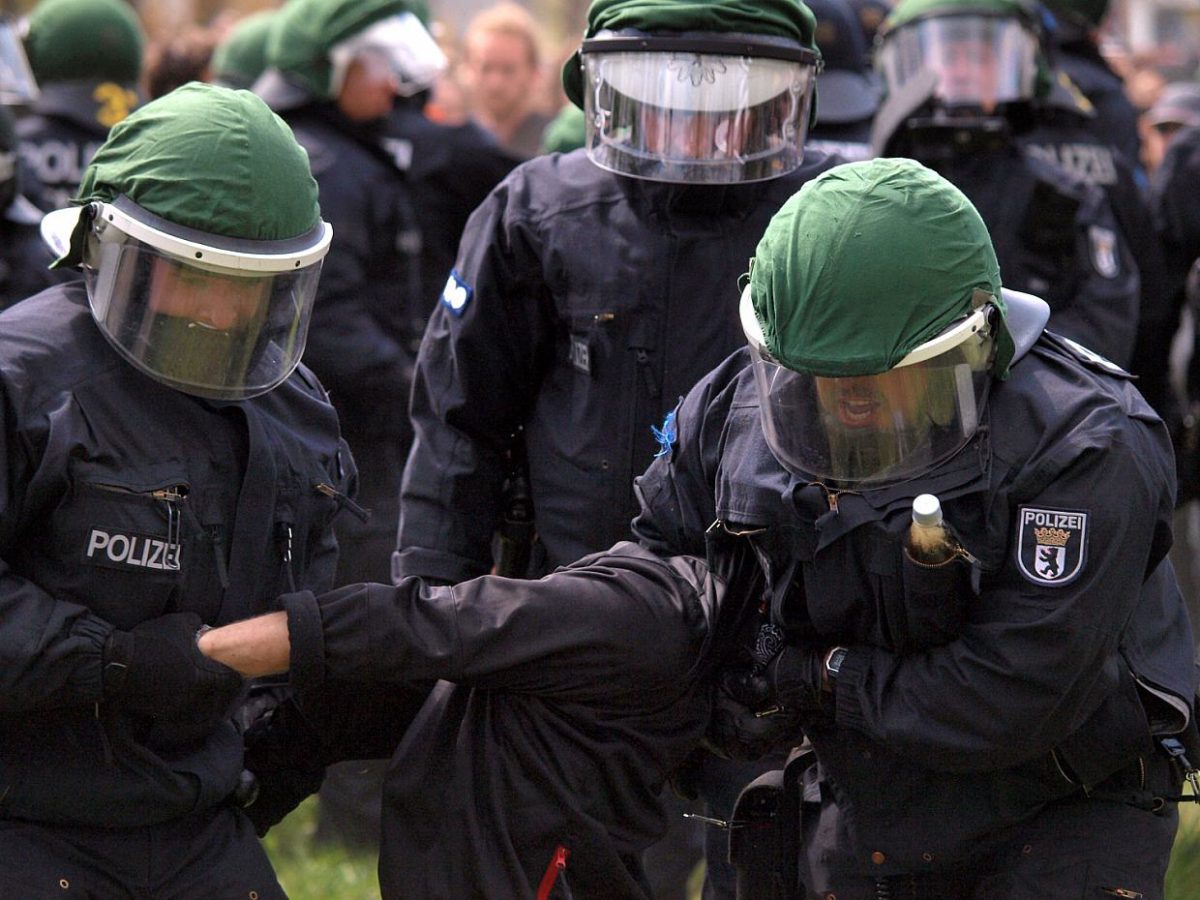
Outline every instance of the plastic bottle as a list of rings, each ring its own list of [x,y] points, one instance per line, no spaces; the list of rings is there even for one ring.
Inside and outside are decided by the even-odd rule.
[[[912,501],[912,522],[910,526],[906,549],[913,561],[926,566],[941,566],[960,554],[959,545],[944,524],[940,500],[933,494],[921,494]]]

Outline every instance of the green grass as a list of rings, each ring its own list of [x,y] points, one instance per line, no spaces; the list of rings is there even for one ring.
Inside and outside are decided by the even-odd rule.
[[[374,855],[355,853],[339,848],[313,844],[312,839],[316,824],[316,796],[307,799],[279,824],[268,832],[264,844],[282,886],[291,900],[380,900],[377,870],[377,860]]]
[[[333,848],[313,846],[311,838],[315,827],[316,798],[309,798],[281,823],[270,831],[264,843],[283,887],[292,900],[380,900],[375,857]],[[1180,806],[1181,822],[1166,880],[1165,900],[1193,900],[1200,895],[1200,804],[1186,803]],[[691,879],[690,896],[696,900],[700,897],[701,869]]]

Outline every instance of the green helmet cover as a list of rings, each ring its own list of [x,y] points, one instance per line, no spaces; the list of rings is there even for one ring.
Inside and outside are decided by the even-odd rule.
[[[951,183],[912,159],[883,158],[837,166],[804,185],[772,218],[751,262],[749,278],[752,304],[772,358],[794,371],[827,377],[879,374],[892,368],[908,353],[972,310],[977,290],[985,292],[1000,314],[994,373],[1005,378],[1014,347],[1005,325],[998,263],[986,226],[969,200]]]
[[[145,39],[137,16],[129,4],[120,0],[42,0],[29,15],[25,49],[32,71],[39,84],[87,79],[132,84],[138,80],[142,66]]]
[[[310,172],[307,154],[297,143],[288,125],[251,92],[192,82],[143,106],[113,128],[86,170],[75,203],[108,202],[122,194],[150,212],[173,223],[216,235],[255,240],[280,240],[300,236],[316,226],[320,216],[316,183]],[[59,264],[72,264],[79,260],[67,258]]]
[[[377,21],[411,11],[420,18],[421,10],[409,0],[290,0],[275,16],[267,39],[266,56],[267,65],[287,74],[302,83],[314,96],[331,100],[331,67],[329,52],[334,46],[366,29]]]
[[[547,126],[542,135],[540,149],[542,153],[567,152],[586,146],[586,126],[583,110],[573,105],[565,105]]]
[[[788,38],[817,53],[814,35],[816,26],[814,14],[799,0],[593,0],[589,8],[584,38],[590,38],[602,31],[628,29],[647,32],[731,32]],[[562,70],[562,81],[565,93],[576,106],[583,108],[583,82],[581,55],[577,50],[565,63]]]
[[[250,87],[267,66],[266,45],[275,10],[263,10],[241,19],[214,50],[210,63],[210,72],[213,80],[231,87]]]

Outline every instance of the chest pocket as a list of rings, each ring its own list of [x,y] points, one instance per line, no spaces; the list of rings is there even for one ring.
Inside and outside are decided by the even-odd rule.
[[[188,507],[190,486],[183,472],[162,472],[147,476],[81,467],[73,473],[71,491],[53,516],[51,558],[62,561],[54,590],[84,604],[117,627],[125,628],[175,609],[193,559],[196,532]]]

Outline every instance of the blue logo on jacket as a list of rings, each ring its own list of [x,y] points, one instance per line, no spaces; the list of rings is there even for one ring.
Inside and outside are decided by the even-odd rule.
[[[457,271],[452,270],[444,288],[441,298],[441,302],[453,316],[461,317],[473,296],[473,289],[461,279]]]

